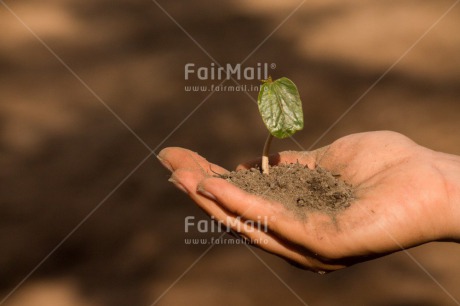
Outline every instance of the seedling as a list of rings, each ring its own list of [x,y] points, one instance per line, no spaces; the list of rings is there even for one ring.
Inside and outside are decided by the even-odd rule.
[[[262,158],[262,173],[269,175],[269,150],[273,136],[281,139],[292,136],[296,132],[303,129],[304,124],[302,107],[302,103],[296,86],[292,81],[285,77],[273,81],[270,76],[268,79],[263,81],[258,97],[258,105],[260,113],[264,123],[269,131],[269,134],[264,146]]]

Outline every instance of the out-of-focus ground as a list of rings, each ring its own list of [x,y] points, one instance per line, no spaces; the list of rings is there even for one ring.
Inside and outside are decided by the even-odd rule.
[[[101,102],[105,103],[156,153],[164,146],[183,146],[199,152],[210,160],[229,168],[260,153],[266,133],[253,100],[242,92],[216,92],[197,108],[210,92],[186,92],[183,86],[216,83],[184,79],[184,64],[189,63],[210,67],[211,60],[154,2],[146,0],[85,1],[63,0],[28,1],[5,1],[17,18],[0,3],[0,297],[6,306],[152,305],[258,305],[315,305],[455,305],[460,299],[460,246],[447,243],[433,243],[410,250],[410,255],[398,253],[324,276],[300,270],[269,254],[242,246],[216,245],[197,261],[208,246],[185,245],[184,238],[201,237],[198,232],[184,234],[184,217],[193,215],[198,220],[207,218],[192,202],[167,182],[168,174],[152,156],[112,193],[113,189],[149,154],[148,149],[129,132]],[[415,47],[409,49],[455,1],[378,1],[374,0],[340,1],[306,1],[288,18],[301,1],[208,1],[195,1],[158,1],[161,5],[205,51],[221,64],[236,64],[248,57],[245,67],[267,62],[277,64],[270,72],[274,77],[288,76],[298,84],[304,103],[306,128],[295,137],[303,147],[319,147],[349,133],[386,129],[400,132],[433,149],[460,155],[460,6],[454,7]],[[345,117],[318,142],[318,138],[403,54],[402,59]],[[12,291],[102,200],[103,204],[10,295]],[[298,149],[296,143],[287,140],[274,142],[273,151]],[[52,54],[51,49],[89,88],[84,85]],[[36,38],[49,45],[49,51]]]

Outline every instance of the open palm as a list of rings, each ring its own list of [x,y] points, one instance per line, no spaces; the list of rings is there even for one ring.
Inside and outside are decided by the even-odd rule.
[[[316,271],[332,271],[359,262],[430,241],[445,239],[448,234],[448,197],[444,178],[436,163],[435,152],[418,145],[403,135],[392,132],[370,132],[346,136],[321,149],[309,152],[281,152],[271,157],[271,164],[299,162],[313,168],[318,165],[340,175],[342,179],[352,185],[355,197],[351,206],[334,217],[318,212],[310,212],[305,219],[297,217],[282,205],[245,192],[225,180],[215,177],[214,172],[224,173],[226,170],[210,163],[195,153],[181,148],[166,148],[158,156],[173,173],[172,178],[176,185],[188,193],[198,205],[217,220],[226,221],[231,220],[234,228],[239,230],[240,235],[252,241],[259,247],[284,258],[304,268]],[[266,216],[269,231],[252,230],[237,224],[246,220],[259,220]],[[250,167],[249,163],[238,166],[242,168]]]

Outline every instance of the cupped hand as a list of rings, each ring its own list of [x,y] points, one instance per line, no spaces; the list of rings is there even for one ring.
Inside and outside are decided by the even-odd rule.
[[[227,181],[215,176],[228,172],[221,167],[210,163],[196,153],[180,148],[166,148],[157,156],[172,173],[171,181],[190,196],[202,209],[217,220],[229,224],[243,236],[260,248],[277,255],[303,268],[320,272],[332,271],[356,263],[431,241],[445,239],[449,234],[451,223],[449,219],[448,195],[444,178],[436,163],[436,152],[418,145],[406,137],[398,133],[382,131],[354,134],[341,138],[329,145],[314,151],[289,151],[279,153],[271,157],[271,164],[300,162],[311,168],[320,166],[336,174],[353,186],[354,198],[351,206],[332,217],[328,214],[317,212],[308,213],[306,218],[298,218],[281,204],[245,192]],[[240,225],[248,220],[267,222],[267,231]],[[250,167],[252,163],[239,165],[240,169]]]

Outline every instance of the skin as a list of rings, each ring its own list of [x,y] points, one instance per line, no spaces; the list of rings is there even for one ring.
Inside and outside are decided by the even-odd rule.
[[[171,181],[180,189],[188,194],[204,211],[218,220],[240,222],[247,220],[259,220],[267,215],[268,231],[251,230],[235,224],[234,229],[240,228],[239,236],[256,241],[256,246],[277,255],[302,268],[322,273],[336,270],[357,263],[432,241],[460,241],[460,157],[430,150],[417,144],[401,134],[383,131],[348,135],[323,148],[308,152],[281,152],[271,157],[270,164],[299,162],[313,169],[317,164],[337,175],[353,186],[355,199],[350,207],[340,212],[333,218],[325,213],[310,213],[303,219],[296,217],[282,205],[245,192],[225,180],[216,177],[215,173],[226,173],[225,169],[208,161],[194,152],[181,148],[165,148],[157,157],[172,173]],[[238,169],[251,168],[258,160],[240,165]]]

